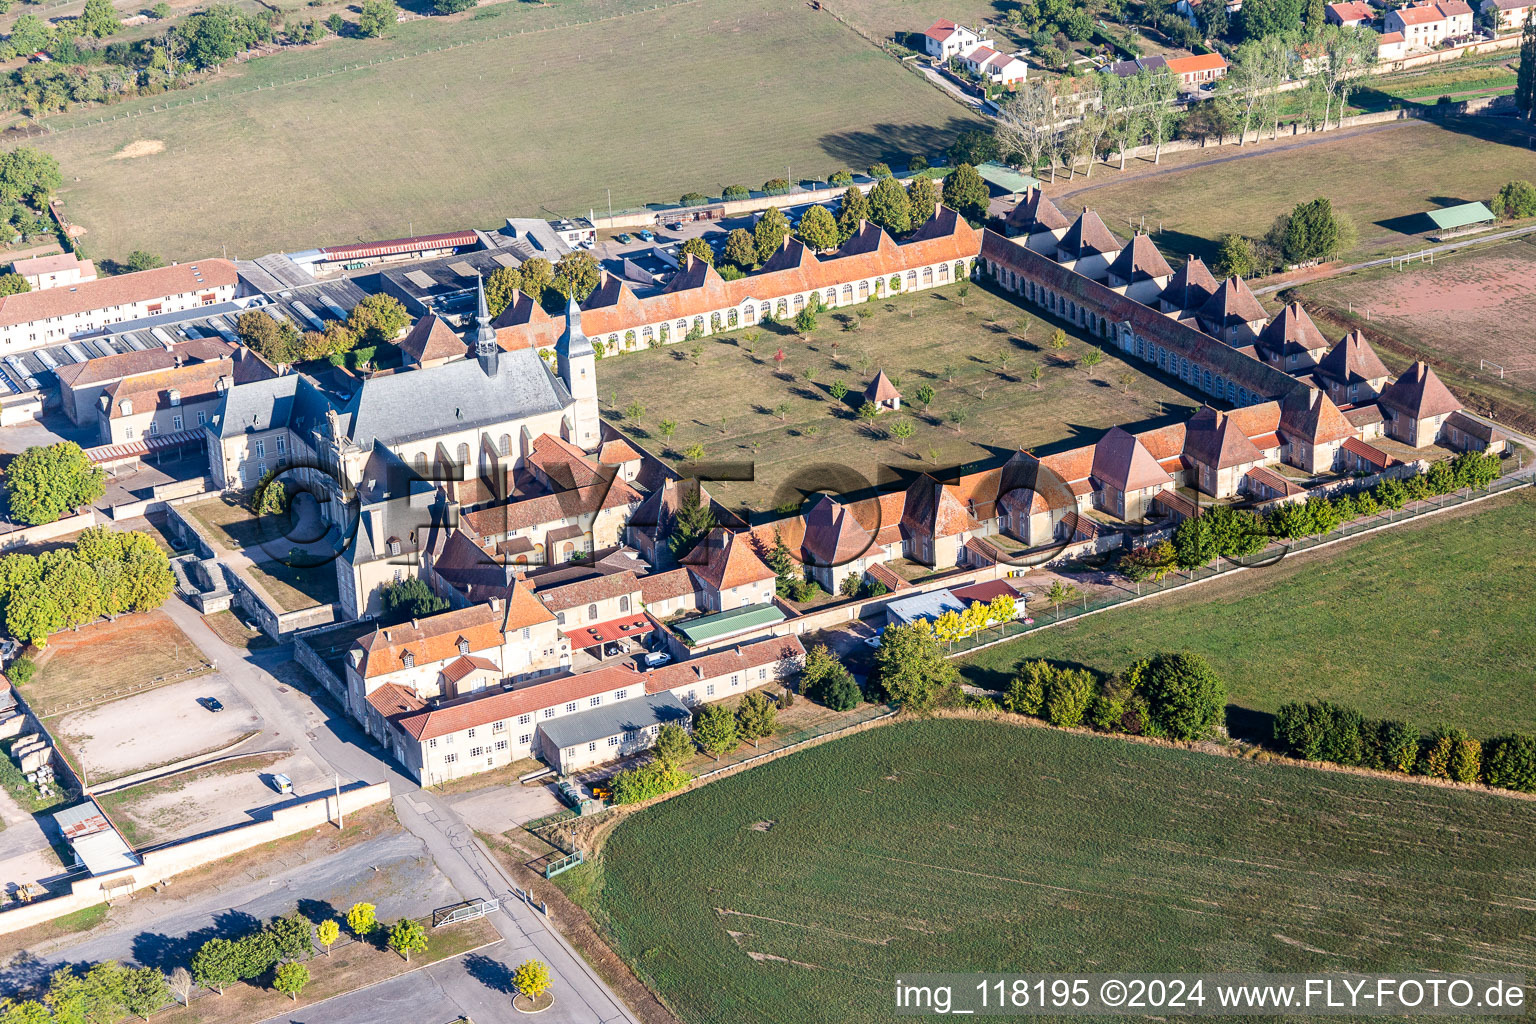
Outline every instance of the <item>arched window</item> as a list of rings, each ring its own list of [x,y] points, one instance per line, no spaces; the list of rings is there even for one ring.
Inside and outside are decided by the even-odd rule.
[[[565,612],[557,612],[556,619],[557,617],[557,625],[562,626],[566,625]]]
[[[505,456],[510,455],[511,438],[510,434],[504,433],[499,440],[498,451],[500,455]]]
[[[932,285],[934,279],[933,268],[931,267],[924,267],[922,273],[922,283],[926,286]]]
[[[825,302],[828,306],[835,304],[836,300],[836,288],[828,288],[826,291]]]
[[[611,352],[617,349],[619,339],[617,334],[610,334],[608,341],[608,348]]]
[[[859,282],[859,298],[862,300],[869,298],[869,282],[866,280]]]
[[[413,460],[413,467],[418,476],[425,477],[427,474],[427,458],[424,452],[418,452]]]
[[[653,338],[654,334],[652,327],[648,326],[643,327],[642,337],[648,341]]]
[[[842,288],[842,298],[844,302],[849,302],[853,300],[853,288],[851,284],[845,284]]]
[[[769,317],[771,310],[769,303],[764,302],[760,305],[759,312],[760,317]]]
[[[776,303],[777,315],[782,317],[788,314],[788,304],[785,298],[779,298]]]
[[[727,323],[729,327],[733,328],[737,326],[739,321],[738,316],[738,311],[733,308],[727,313]]]
[[[906,283],[909,288],[916,288],[918,281],[918,279],[916,270],[909,270],[906,275]]]
[[[686,320],[680,319],[676,324],[676,328],[679,334],[686,334],[688,329]]]
[[[702,317],[696,316],[693,322],[693,329],[702,332],[704,329],[704,321]]]
[[[636,340],[636,333],[632,328],[625,333],[625,348],[632,348]],[[646,333],[649,333],[648,328]]]
[[[938,268],[938,279],[940,282],[944,282],[948,280],[948,264],[941,264]]]
[[[457,453],[457,463],[460,468],[466,467],[470,456],[470,449],[468,443],[462,443],[458,446]]]
[[[964,261],[957,261],[954,266],[955,278],[958,280],[963,279],[966,275],[966,265]]]
[[[805,303],[805,299],[803,295],[798,294],[794,296],[793,303],[793,308],[796,313],[800,312],[804,307]]]
[[[721,313],[715,312],[710,315],[710,325],[711,331],[718,331],[722,324]]]
[[[587,612],[588,619],[596,619],[598,614],[598,606],[594,603],[588,605]]]
[[[622,613],[627,613],[630,609],[630,600],[628,595],[621,595],[619,602],[619,611]]]

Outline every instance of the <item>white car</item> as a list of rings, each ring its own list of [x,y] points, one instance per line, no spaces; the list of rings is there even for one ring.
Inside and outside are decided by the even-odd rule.
[[[654,667],[664,665],[673,661],[672,657],[669,653],[662,651],[654,651],[646,654],[644,659],[645,663],[648,667]]]
[[[881,646],[881,634],[876,634],[866,638],[862,641],[866,646],[877,649]]]

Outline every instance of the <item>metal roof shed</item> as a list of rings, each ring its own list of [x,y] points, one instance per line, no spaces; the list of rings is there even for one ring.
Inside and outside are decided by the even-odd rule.
[[[775,624],[784,620],[786,616],[777,606],[770,604],[755,604],[705,616],[677,625],[676,631],[683,634],[692,645],[696,646],[749,630]]]
[[[985,162],[976,168],[979,175],[988,183],[1002,189],[1005,194],[1022,194],[1041,183],[1038,179],[997,162]]]
[[[1446,208],[1428,211],[1427,215],[1437,228],[1442,231],[1464,228],[1475,224],[1494,221],[1494,215],[1483,202],[1472,202]]]
[[[54,814],[55,822],[63,836],[69,843],[78,860],[87,868],[92,876],[99,876],[136,866],[141,863],[92,798]]]
[[[904,625],[923,620],[935,620],[948,611],[963,612],[968,608],[947,589],[942,589],[915,595],[886,605],[888,623],[892,625]]]

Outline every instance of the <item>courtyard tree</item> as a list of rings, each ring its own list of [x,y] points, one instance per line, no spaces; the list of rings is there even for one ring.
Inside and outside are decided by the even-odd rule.
[[[875,656],[875,674],[880,688],[904,710],[923,713],[958,699],[958,672],[939,645],[931,623],[925,619],[909,624],[887,626],[881,636],[881,642]]]
[[[686,730],[676,723],[666,723],[659,731],[653,751],[657,760],[669,770],[678,771],[694,754],[694,745]]]
[[[485,291],[488,310],[492,317],[499,317],[511,302],[514,293],[521,287],[522,277],[520,270],[515,267],[499,267],[485,279]]]
[[[6,471],[4,478],[11,518],[26,525],[41,525],[54,522],[101,498],[105,487],[105,471],[90,462],[79,445],[70,441],[62,441],[52,445],[29,447],[13,459]]]
[[[714,251],[704,239],[697,237],[693,237],[686,240],[680,248],[680,256],[691,256],[711,266],[715,263]]]
[[[835,248],[839,242],[837,222],[826,207],[819,205],[812,205],[802,216],[796,231],[796,237],[813,251],[820,252]]]
[[[961,164],[945,176],[942,193],[944,203],[957,211],[970,222],[980,223],[986,219],[990,198],[990,192],[986,184],[974,167],[969,164]]]
[[[797,332],[803,337],[815,331],[817,327],[817,317],[814,308],[807,306],[797,313],[794,319],[794,325]]]
[[[911,227],[916,228],[920,227],[933,217],[937,205],[941,199],[941,190],[933,178],[925,174],[917,174],[907,185],[907,195],[911,212]]]
[[[770,207],[764,211],[755,225],[753,234],[757,260],[759,264],[765,263],[782,245],[785,239],[790,233],[790,225],[779,207]]]
[[[761,690],[753,690],[744,695],[736,711],[737,734],[743,739],[751,741],[754,748],[757,748],[759,740],[771,736],[776,728],[777,705]]]
[[[388,939],[389,948],[399,954],[408,962],[412,952],[424,951],[428,945],[427,935],[420,923],[410,918],[403,918],[392,927]]]
[[[450,606],[448,602],[437,595],[425,581],[418,577],[411,577],[396,583],[391,583],[379,589],[384,620],[392,623],[424,618],[448,610]]]
[[[1081,364],[1084,368],[1086,373],[1092,378],[1093,370],[1103,362],[1104,358],[1102,351],[1097,348],[1090,347],[1084,354],[1081,360]]]
[[[348,317],[348,325],[362,344],[374,346],[394,340],[410,323],[410,316],[398,299],[382,293],[368,295],[353,308]]]
[[[743,228],[735,228],[728,234],[723,254],[725,261],[745,271],[751,271],[757,264],[757,251],[752,233]]]
[[[700,500],[700,490],[696,486],[689,488],[680,503],[673,522],[669,546],[674,556],[682,556],[702,537],[719,524],[709,503]]]
[[[724,754],[734,750],[740,741],[736,719],[728,709],[718,704],[707,704],[696,712],[694,724],[694,737],[701,750],[718,761]]]
[[[857,232],[860,222],[870,219],[870,210],[868,197],[857,185],[850,185],[844,192],[841,199],[837,221],[839,240],[844,242]]]
[[[911,226],[911,204],[906,192],[894,177],[882,177],[876,184],[869,195],[870,219],[890,234],[899,236],[908,232]]]
[[[1261,264],[1252,241],[1244,236],[1234,233],[1225,233],[1221,238],[1214,268],[1223,278],[1234,276],[1250,278],[1257,274]]]
[[[522,291],[536,303],[541,302],[554,277],[554,267],[545,257],[535,256],[523,262],[519,267],[522,283]]]
[[[0,297],[28,292],[32,289],[25,277],[15,273],[7,273],[0,276]]]
[[[589,251],[577,249],[562,255],[554,268],[554,275],[551,285],[555,290],[568,299],[573,298],[578,302],[584,301],[601,282],[601,268],[596,259]]]
[[[310,979],[309,969],[303,964],[295,962],[286,962],[278,966],[274,974],[273,988],[290,996],[295,1002]]]
[[[236,322],[236,333],[242,343],[269,362],[283,364],[294,362],[298,358],[300,342],[299,333],[291,322],[279,322],[264,310],[248,310],[240,315]]]

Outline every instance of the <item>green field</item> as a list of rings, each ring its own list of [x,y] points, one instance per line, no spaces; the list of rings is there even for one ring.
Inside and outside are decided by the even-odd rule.
[[[1422,248],[1423,211],[1466,201],[1488,201],[1504,183],[1533,173],[1528,137],[1512,119],[1466,118],[1439,123],[1402,122],[1285,150],[1269,150],[1308,141],[1306,137],[1191,151],[1167,155],[1162,162],[1174,170],[1148,177],[1149,161],[1131,161],[1123,177],[1096,168],[1093,182],[1061,180],[1047,191],[1065,209],[1092,205],[1110,228],[1124,235],[1128,218],[1144,219],[1160,248],[1172,257],[1192,253],[1212,263],[1221,235],[1232,232],[1258,237],[1299,202],[1325,197],[1355,221],[1360,243],[1343,258],[1361,258]]]
[[[1352,704],[1369,716],[1399,718],[1427,726],[1443,721],[1484,737],[1511,731],[1536,732],[1536,672],[1526,654],[1536,616],[1536,597],[1527,583],[1536,569],[1536,492],[1525,489],[1428,519],[1131,606],[1098,614],[979,652],[962,662],[966,681],[986,686],[1002,686],[1018,662],[1027,658],[1058,659],[1110,673],[1151,652],[1187,648],[1204,654],[1227,683],[1230,702],[1241,710],[1232,718],[1233,731],[1267,737],[1268,715],[1286,701],[1326,699]]]
[[[120,256],[138,246],[178,259],[223,252],[249,258],[274,250],[499,224],[504,217],[577,213],[616,208],[671,201],[691,189],[716,194],[728,183],[758,184],[787,172],[798,179],[909,152],[941,152],[953,132],[973,124],[973,114],[838,22],[796,0],[691,0],[652,10],[654,0],[588,0],[580,4],[497,4],[456,19],[419,20],[399,26],[384,40],[339,39],[230,67],[207,87],[49,118],[58,133],[37,142],[63,163],[69,217],[86,228],[89,253]],[[136,116],[93,126],[90,122],[129,113]]]
[[[1530,966],[1530,894],[1536,870],[1528,848],[1536,804],[1479,793],[1253,762],[993,722],[931,719],[878,729],[837,740],[669,800],[620,823],[605,847],[598,911],[618,949],[686,1023],[891,1021],[891,981],[904,972],[1108,972],[1453,970],[1524,974]]]
[[[748,340],[745,332],[702,339],[698,364],[689,359],[688,342],[604,359],[598,371],[606,417],[658,453],[677,461],[689,444],[702,443],[710,460],[752,460],[757,478],[749,483],[710,483],[710,492],[726,504],[771,509],[794,497],[783,489],[799,473],[817,464],[848,468],[858,476],[831,476],[819,482],[843,493],[860,490],[862,481],[894,480],[894,472],[930,471],[1003,456],[1025,446],[1042,454],[1087,443],[1116,423],[1131,429],[1187,417],[1198,405],[1166,381],[1107,353],[1091,374],[1078,363],[1091,347],[1075,336],[1062,351],[1048,347],[1054,325],[1028,313],[1008,299],[973,283],[962,301],[956,285],[860,306],[869,314],[855,331],[841,329],[853,312],[825,312],[807,341],[783,327]],[[882,367],[904,395],[904,410],[866,425],[854,414],[865,387]],[[904,419],[914,425],[913,437],[901,442],[889,430]],[[842,402],[834,401],[829,390],[840,379],[852,389]],[[679,424],[669,445],[659,432],[664,418]],[[926,410],[916,397],[923,383],[937,393]],[[622,414],[636,400],[646,408],[639,422]],[[1028,377],[1037,364],[1044,373],[1037,387]],[[957,427],[948,417],[958,409],[966,418]],[[780,368],[773,359],[780,348],[787,356]]]

